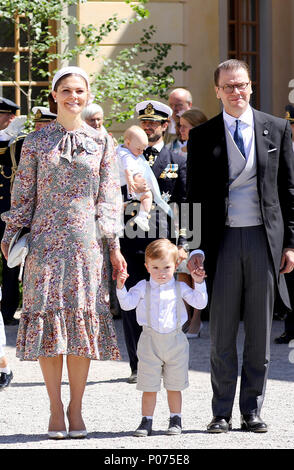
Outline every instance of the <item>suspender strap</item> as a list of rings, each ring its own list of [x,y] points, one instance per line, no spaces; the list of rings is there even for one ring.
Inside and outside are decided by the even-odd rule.
[[[147,321],[147,325],[150,329],[151,328],[151,324],[150,307],[151,291],[150,282],[148,281],[146,281],[146,286],[145,301],[146,315]]]
[[[180,330],[181,328],[181,311],[182,305],[181,290],[180,283],[176,281],[175,283],[176,293],[176,312],[177,322],[176,329]],[[145,306],[146,312],[147,326],[151,328],[151,318],[150,311],[151,301],[151,289],[150,282],[146,280]]]
[[[177,322],[177,328],[178,330],[181,329],[181,310],[182,304],[181,291],[180,282],[176,281],[175,280],[176,290],[176,302]]]

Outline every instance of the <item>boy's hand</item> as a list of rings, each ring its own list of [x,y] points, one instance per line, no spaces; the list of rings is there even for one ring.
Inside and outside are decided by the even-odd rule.
[[[117,287],[118,289],[122,289],[124,286],[126,280],[129,276],[129,275],[126,270],[122,269],[121,271],[117,273],[117,277],[116,279],[117,283]]]
[[[198,267],[191,272],[191,276],[195,283],[199,283],[199,284],[203,282],[205,277],[207,277],[205,271],[203,267]]]

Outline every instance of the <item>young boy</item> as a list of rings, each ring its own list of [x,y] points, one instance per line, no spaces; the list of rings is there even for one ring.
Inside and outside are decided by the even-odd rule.
[[[10,385],[10,383],[13,377],[13,374],[8,364],[7,358],[5,357],[3,345],[4,347],[6,343],[6,338],[4,324],[2,314],[0,311],[0,391],[3,390]],[[0,301],[2,296],[1,288],[0,289]]]
[[[119,146],[117,152],[119,159],[121,186],[127,184],[129,192],[133,200],[140,200],[140,205],[139,214],[135,217],[134,221],[143,231],[149,231],[148,217],[151,209],[153,198],[158,205],[167,213],[171,212],[169,206],[162,199],[157,181],[144,156],[142,151],[148,146],[148,138],[146,133],[138,126],[131,126],[124,134],[124,144]]]
[[[163,383],[167,391],[167,396],[170,413],[170,420],[167,435],[180,434],[182,429],[181,420],[182,390],[188,387],[188,377],[189,343],[181,327],[187,320],[187,312],[183,299],[194,308],[203,309],[207,304],[207,294],[204,269],[199,269],[191,274],[195,283],[194,290],[186,284],[175,280],[174,276],[178,255],[178,248],[167,239],[160,239],[152,242],[147,246],[145,253],[145,265],[150,277],[150,281],[142,280],[134,286],[128,292],[124,286],[125,281],[128,275],[125,271],[118,274],[117,281],[117,297],[123,310],[130,310],[136,308],[137,322],[144,327],[138,343],[138,378],[137,389],[143,391],[142,400],[142,419],[141,423],[134,433],[134,436],[141,437],[150,435],[152,431],[152,422],[157,393],[160,389],[161,375],[163,376]]]

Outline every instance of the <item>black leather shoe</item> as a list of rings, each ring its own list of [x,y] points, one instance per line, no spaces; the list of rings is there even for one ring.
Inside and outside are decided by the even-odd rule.
[[[212,420],[207,427],[207,432],[212,433],[225,433],[232,429],[232,422],[230,417],[216,416],[212,418]]]
[[[285,331],[282,335],[276,338],[275,338],[274,342],[277,344],[288,344],[293,338],[294,340],[294,336],[290,335],[288,335]]]
[[[10,385],[10,383],[13,377],[13,375],[12,370],[9,374],[2,372],[0,375],[0,391],[3,390]]]
[[[19,324],[19,320],[14,318],[10,319],[5,319],[4,317],[3,322],[4,320],[4,325],[8,326],[12,326],[17,325]]]
[[[255,413],[251,413],[249,414],[241,415],[241,429],[247,431],[249,431],[257,433],[263,433],[268,431],[268,428],[265,422]]]
[[[146,437],[151,435],[152,431],[152,419],[148,419],[145,417],[143,417],[141,422],[139,426],[133,434],[133,436],[138,437]]]
[[[127,381],[129,384],[133,384],[137,383],[137,371],[135,370],[136,371],[132,371],[131,375],[128,377]]]

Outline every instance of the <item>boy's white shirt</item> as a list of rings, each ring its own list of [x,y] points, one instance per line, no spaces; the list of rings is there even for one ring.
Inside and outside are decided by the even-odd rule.
[[[175,330],[177,325],[176,305],[177,305],[175,281],[173,277],[169,282],[160,285],[150,277],[151,294],[150,315],[152,329],[160,333],[169,333]],[[116,289],[118,299],[122,309],[128,311],[136,308],[136,314],[137,322],[143,326],[148,326],[145,305],[146,280],[141,280],[128,291],[124,286],[122,289]],[[191,306],[198,309],[202,309],[206,307],[207,303],[207,290],[205,280],[201,284],[195,283],[194,290],[183,282],[180,282],[181,294],[182,298]],[[187,311],[184,302],[182,302],[181,315],[181,326],[188,320]]]

